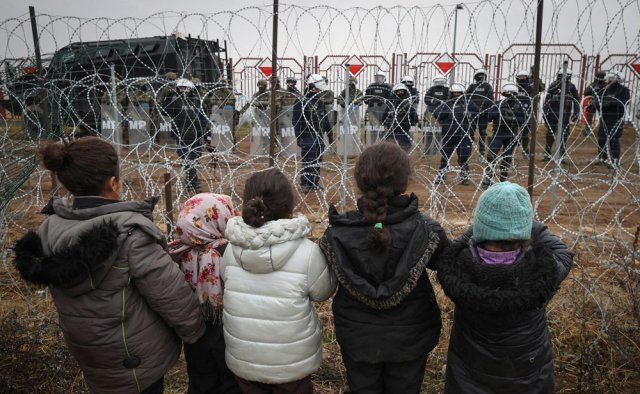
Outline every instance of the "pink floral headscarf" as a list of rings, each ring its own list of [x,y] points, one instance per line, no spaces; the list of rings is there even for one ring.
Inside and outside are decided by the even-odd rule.
[[[219,267],[220,253],[217,248],[228,243],[225,237],[226,224],[230,218],[238,215],[232,204],[231,198],[226,195],[207,193],[200,193],[187,200],[183,205],[176,223],[176,229],[179,239],[170,243],[170,253],[179,261],[186,280],[195,292],[202,306],[206,321],[220,322],[223,294],[223,289],[220,276]]]

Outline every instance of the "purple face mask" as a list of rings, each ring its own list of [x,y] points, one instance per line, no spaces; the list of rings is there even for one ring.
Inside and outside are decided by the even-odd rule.
[[[517,249],[512,251],[506,251],[500,252],[490,251],[477,246],[477,250],[480,257],[484,263],[491,265],[506,265],[514,263],[523,251],[521,249]]]

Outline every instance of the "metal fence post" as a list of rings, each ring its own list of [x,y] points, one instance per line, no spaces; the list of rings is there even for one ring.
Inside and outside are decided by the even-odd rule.
[[[338,136],[339,138],[342,133],[343,153],[343,170],[341,182],[342,182],[341,200],[341,204],[343,207],[346,206],[347,182],[346,184],[347,176],[347,140],[346,142],[347,135],[347,131],[349,127],[349,106],[350,100],[349,93],[349,81],[350,73],[349,64],[345,64],[345,78],[344,82],[345,90],[344,100],[345,110],[343,117],[342,129]]]
[[[566,92],[566,78],[568,63],[567,59],[563,63],[561,86],[560,105],[558,117],[558,124],[556,134],[556,147],[554,157],[555,167],[553,171],[551,193],[552,198],[551,205],[551,213],[555,212],[557,196],[557,180],[561,163],[561,159],[560,154],[563,143],[564,124],[563,120],[564,116],[564,104]]]

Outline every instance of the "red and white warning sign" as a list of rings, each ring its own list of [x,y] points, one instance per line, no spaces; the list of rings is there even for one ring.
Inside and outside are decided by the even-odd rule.
[[[258,68],[264,75],[268,77],[272,74],[273,70],[273,67],[271,66],[258,66]]]
[[[456,64],[456,62],[454,58],[450,55],[448,53],[444,53],[434,61],[435,66],[438,67],[443,74],[447,74]]]
[[[350,74],[354,76],[357,75],[364,66],[363,62],[357,57],[358,56],[353,55],[343,64],[348,65]]]

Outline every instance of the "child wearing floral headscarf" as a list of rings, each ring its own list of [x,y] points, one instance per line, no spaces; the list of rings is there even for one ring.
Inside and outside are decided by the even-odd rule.
[[[179,238],[170,244],[172,254],[179,263],[185,279],[198,296],[207,325],[203,338],[194,344],[185,344],[184,350],[189,380],[189,393],[207,393],[218,388],[221,393],[240,393],[234,376],[227,366],[225,360],[225,346],[222,327],[222,312],[223,286],[219,270],[219,263],[228,242],[224,235],[228,220],[239,213],[234,209],[230,196],[210,193],[202,193],[194,196],[184,203],[177,219],[176,228]]]

